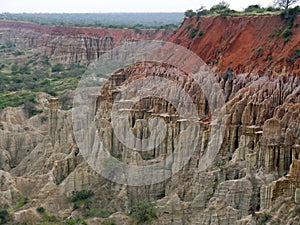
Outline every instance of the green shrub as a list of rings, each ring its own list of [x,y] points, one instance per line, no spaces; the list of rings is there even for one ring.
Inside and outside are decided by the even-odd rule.
[[[259,46],[257,50],[257,53],[259,53],[263,50],[262,46]]]
[[[12,54],[16,57],[24,54],[25,53],[19,50],[17,50]]]
[[[47,66],[50,65],[49,57],[47,56],[43,56],[42,60],[42,64]]]
[[[261,214],[263,215],[261,216],[259,221],[258,224],[260,225],[267,224],[265,223],[271,219],[271,215],[266,213],[263,213],[265,214]]]
[[[282,10],[279,8],[277,8],[270,6],[266,8],[266,11],[271,12],[279,12]]]
[[[110,213],[105,209],[99,209],[95,208],[97,209],[91,209],[84,213],[83,212],[83,216],[84,218],[91,217],[96,217],[105,218],[109,217],[111,213]]]
[[[9,218],[9,212],[5,209],[0,209],[0,224],[6,224]]]
[[[255,5],[251,5],[247,7],[244,11],[247,13],[263,13],[267,11],[268,10],[262,7],[258,4]]]
[[[189,30],[193,28],[194,24],[192,23],[191,23],[187,25],[187,29]]]
[[[19,200],[16,204],[14,208],[17,209],[22,207],[26,204],[28,203],[28,199],[29,198],[25,197],[20,199]]]
[[[200,37],[204,35],[204,31],[201,30],[198,35]]]
[[[21,74],[27,74],[27,75],[31,73],[31,72],[30,68],[26,65],[25,65],[21,67],[20,67],[18,72]]]
[[[59,221],[56,217],[56,216],[52,214],[45,211],[42,215],[42,221],[45,222],[59,222]]]
[[[247,12],[255,12],[260,9],[261,9],[261,6],[257,4],[255,5],[251,5],[247,7],[244,11]]]
[[[287,38],[291,36],[292,34],[292,32],[290,28],[286,28],[282,33],[281,36],[285,38]]]
[[[19,68],[17,64],[18,63],[14,63],[11,67],[11,70],[13,74],[17,74],[19,70]]]
[[[36,210],[39,214],[42,214],[46,212],[44,211],[46,211],[44,207],[37,207]]]
[[[284,43],[285,44],[287,44],[289,41],[290,43],[291,37],[287,37],[289,38],[285,38]]]
[[[210,14],[210,11],[206,9],[204,9],[197,11],[197,15],[196,13],[197,17],[205,16]]]
[[[276,28],[275,28],[273,32],[268,36],[273,38],[274,37],[278,38],[282,32],[280,29]]]
[[[72,103],[72,101],[73,99],[69,96],[65,94],[64,94],[60,96],[59,99],[59,104],[60,104],[62,109],[65,110],[70,110],[68,109],[72,108],[73,101]]]
[[[36,109],[36,108],[35,104],[31,101],[26,100],[24,103],[24,110],[25,114],[27,117],[28,118],[29,118],[38,114],[39,113],[43,112],[41,111]]]
[[[10,48],[15,47],[15,45],[12,41],[8,40],[7,42],[6,40],[5,46],[6,48]]]
[[[117,225],[115,221],[111,220],[106,220],[108,221],[104,221],[103,225]]]
[[[95,194],[90,190],[83,190],[79,191],[73,191],[71,196],[70,199],[71,202],[75,202],[80,200],[84,200],[89,198],[93,196]]]
[[[64,70],[64,66],[60,63],[55,64],[52,68],[52,72],[60,72]]]
[[[77,219],[70,218],[66,219],[63,223],[65,225],[88,225],[88,223],[84,220],[80,218]]]
[[[148,199],[144,200],[142,200],[133,205],[132,210],[131,208],[130,216],[131,216],[139,223],[143,223],[147,221],[151,221],[152,219],[156,218],[156,210],[153,203]]]
[[[186,11],[185,11],[184,15],[187,17],[191,18],[195,16],[196,14],[197,13],[192,10],[188,10]]]
[[[210,12],[215,13],[222,13],[224,11],[229,9],[230,11],[229,6],[229,4],[227,2],[223,1],[211,7]]]
[[[80,208],[80,204],[76,202],[73,204],[73,210],[76,210]]]
[[[196,37],[197,35],[198,30],[194,28],[193,28],[190,33],[189,38],[192,39]]]
[[[145,151],[140,153],[144,161],[145,160],[150,160],[154,158],[153,154],[154,153]]]

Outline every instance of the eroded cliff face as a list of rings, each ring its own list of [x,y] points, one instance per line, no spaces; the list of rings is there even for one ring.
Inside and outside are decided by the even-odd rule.
[[[265,210],[270,210],[280,198],[294,198],[299,187],[298,169],[299,157],[300,125],[299,88],[300,82],[299,77],[291,76],[260,76],[234,75],[219,77],[219,82],[223,89],[225,96],[229,96],[224,108],[226,129],[222,146],[208,172],[201,172],[200,160],[207,148],[208,136],[205,134],[211,132],[213,125],[208,117],[205,122],[199,121],[201,129],[201,140],[188,165],[181,171],[173,176],[167,183],[167,187],[162,193],[160,188],[150,195],[167,196],[158,202],[159,206],[159,223],[166,224],[242,224],[248,220],[256,221],[260,216],[248,218],[249,214]],[[173,147],[183,138],[188,142],[196,140],[179,135],[186,130],[182,126],[176,126],[182,122],[179,118],[173,117],[175,110],[160,101],[159,107],[155,104],[156,98],[145,101],[149,104],[140,104],[131,110],[132,114],[131,120],[133,129],[140,137],[149,132],[146,122],[151,123],[151,116],[163,116],[171,131],[167,133],[176,134],[170,139],[175,139]],[[156,65],[150,66],[146,63],[134,65],[112,76],[110,82],[115,85],[109,85],[111,91],[117,88],[115,84],[122,86],[119,75],[124,73],[123,84],[142,77],[152,76],[154,74],[172,79],[171,68],[166,69],[164,65],[160,65],[163,69],[156,70]],[[191,96],[197,96],[196,100],[200,109],[205,109],[205,96],[197,91],[187,77],[181,85],[187,87],[186,91]],[[102,93],[99,97],[98,107],[101,114],[110,110],[113,96],[109,95],[105,98]],[[158,158],[169,154],[175,150],[166,145],[164,145],[150,153],[150,162],[152,157]],[[125,158],[129,162],[138,164],[144,162],[142,152],[138,157]],[[110,151],[118,149],[122,152],[127,152],[123,147],[115,148],[110,144]],[[145,84],[137,89],[150,88],[149,83]],[[297,221],[297,217],[290,215],[290,221]],[[283,223],[279,216],[272,221]],[[110,141],[115,144],[119,141],[113,137]],[[124,130],[125,125],[121,123],[118,129]],[[199,110],[199,118],[206,111]],[[111,127],[110,123],[108,120],[105,127]],[[153,71],[166,71],[163,73],[153,73]],[[99,116],[103,118],[110,113]],[[190,130],[189,137],[194,135]],[[167,138],[165,143],[170,143]],[[104,93],[110,93],[109,89]],[[146,124],[145,128],[140,124]],[[180,77],[185,77],[183,73]],[[151,112],[150,117],[147,112]],[[178,160],[174,159],[174,163]]]
[[[179,149],[178,153],[164,168],[171,176],[163,182],[137,187],[114,183],[104,178],[94,171],[81,154],[75,141],[71,111],[60,110],[57,99],[46,96],[40,101],[48,100],[50,104],[44,104],[44,113],[26,120],[22,108],[8,108],[1,112],[0,117],[1,126],[0,133],[0,165],[1,171],[0,204],[12,206],[23,196],[29,197],[29,203],[16,210],[14,217],[16,221],[36,222],[42,219],[35,209],[40,205],[64,219],[70,216],[79,217],[85,210],[74,210],[68,198],[74,190],[92,190],[96,193],[90,207],[99,209],[104,207],[112,214],[110,218],[121,224],[132,224],[131,218],[127,214],[136,200],[150,198],[156,200],[157,217],[151,224],[251,224],[264,223],[265,215],[271,215],[267,223],[292,224],[299,222],[300,197],[300,80],[297,69],[298,61],[291,67],[284,59],[299,46],[298,28],[293,28],[294,35],[288,44],[280,45],[282,39],[278,39],[270,50],[274,59],[273,75],[250,73],[265,70],[270,66],[261,57],[244,60],[244,54],[250,54],[252,48],[267,41],[268,32],[275,29],[274,24],[281,24],[279,17],[270,17],[256,17],[226,18],[216,17],[200,18],[200,28],[204,30],[204,35],[191,40],[186,30],[189,23],[198,26],[196,19],[186,20],[183,25],[170,40],[185,45],[201,56],[205,61],[220,60],[212,66],[225,73],[213,74],[225,97],[225,103],[222,109],[225,134],[221,141],[221,148],[208,168],[202,170],[201,159],[205,154],[209,144],[209,138],[217,125],[212,121],[207,99],[190,75],[182,71],[176,71],[169,65],[150,62],[136,63],[114,73],[107,82],[102,92],[95,96],[91,96],[95,101],[96,129],[89,132],[95,135],[96,130],[102,139],[106,149],[117,159],[127,164],[136,165],[149,165],[157,162]],[[162,144],[146,152],[133,151],[122,144],[116,135],[114,129],[125,130],[127,121],[120,121],[113,129],[111,114],[114,100],[122,103],[122,99],[134,97],[134,93],[118,96],[123,85],[152,76],[169,79],[177,82],[193,100],[197,108],[199,130],[188,129],[188,122],[180,119],[175,106],[159,98],[149,97],[140,101],[131,108],[126,108],[126,103],[122,110],[131,112],[128,119],[132,133],[142,141],[132,143],[134,147],[152,145],[141,140],[149,136],[151,130],[159,128],[159,119],[164,121],[167,134]],[[66,55],[65,62],[73,62],[76,50],[81,52],[79,58],[85,63],[97,57],[98,52],[104,51],[128,39],[115,36],[113,44],[106,48],[108,41],[106,34],[98,34],[91,38],[89,32],[98,30],[73,28],[64,32],[58,28],[47,29],[41,26],[27,27],[17,31],[14,25],[10,24],[1,30],[3,37],[15,37],[16,43],[27,47],[40,46],[55,60],[56,56]],[[196,136],[200,138],[190,160],[179,172],[174,173],[185,157],[184,148],[194,141]],[[29,39],[19,44],[17,38],[18,32],[25,37],[29,33],[38,44],[28,45]],[[100,218],[89,218],[89,224],[101,224],[105,220]],[[139,90],[155,88],[146,82],[140,82]],[[176,96],[176,91],[171,88],[166,90]],[[86,144],[92,146],[94,141],[91,137]],[[105,39],[103,47],[94,47]],[[213,52],[221,49],[220,58]],[[61,36],[56,29],[70,36]],[[74,30],[78,31],[81,37],[75,36]],[[277,75],[285,69],[289,72]],[[34,32],[43,32],[42,37]],[[50,47],[56,50],[49,54]],[[227,70],[228,66],[238,71]],[[251,39],[243,41],[249,34]],[[127,34],[133,31],[121,31]],[[238,76],[239,72],[247,72]],[[84,40],[89,40],[86,46]],[[215,30],[219,33],[211,34]],[[134,39],[138,36],[129,36]]]
[[[10,40],[21,47],[36,48],[41,48],[39,51],[50,57],[51,61],[69,64],[74,63],[88,64],[97,59],[104,53],[113,48],[126,41],[132,41],[140,39],[147,40],[166,40],[186,47],[194,52],[202,58],[214,71],[223,72],[229,67],[233,68],[238,74],[243,73],[253,73],[262,75],[286,73],[300,74],[300,69],[299,56],[300,42],[298,33],[300,28],[297,24],[300,23],[299,16],[295,18],[291,32],[292,34],[287,37],[283,34],[288,27],[287,22],[283,21],[279,16],[246,16],[244,17],[205,17],[185,19],[182,25],[177,31],[133,30],[90,28],[76,28],[59,26],[49,27],[27,23],[15,22],[0,22],[1,34],[1,41]],[[190,35],[193,31],[196,35]]]
[[[49,57],[52,63],[75,64],[83,64],[87,65],[96,60],[99,59],[102,54],[107,52],[122,43],[129,41],[164,39],[171,35],[174,31],[152,30],[146,30],[120,29],[84,28],[57,26],[50,27],[27,23],[17,22],[8,22],[0,21],[0,27],[1,43],[5,43],[6,41],[10,41],[18,47],[23,48],[28,50],[32,49]]]
[[[219,72],[226,71],[228,67],[232,67],[238,74],[243,73],[272,74],[288,73],[299,74],[300,60],[296,55],[295,50],[300,49],[299,28],[300,17],[295,18],[294,25],[291,30],[293,34],[288,39],[281,36],[287,26],[283,20],[278,16],[248,16],[246,17],[205,17],[186,19],[176,33],[169,39],[170,41],[184,46],[192,50],[214,69]],[[190,36],[194,29],[195,36]]]

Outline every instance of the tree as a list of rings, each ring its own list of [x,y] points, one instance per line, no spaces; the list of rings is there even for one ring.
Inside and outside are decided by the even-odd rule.
[[[243,11],[248,12],[254,12],[261,9],[261,6],[257,4],[255,5],[250,5]]]
[[[139,201],[132,207],[130,215],[138,222],[138,224],[144,223],[153,219],[156,218],[156,210],[154,205],[149,199],[146,199]]]
[[[229,9],[230,4],[224,1],[222,1],[217,4],[213,6],[212,7],[210,10],[212,12],[216,12],[218,13],[223,10],[228,9]]]
[[[210,14],[210,11],[204,8],[206,7],[202,6],[200,8],[196,10],[197,17],[208,15]]]
[[[291,6],[297,3],[298,2],[300,1],[298,0],[274,0],[274,5],[276,6],[280,6],[278,7],[284,8],[285,13],[285,17],[286,19],[289,18],[289,10],[290,6]]]
[[[64,66],[60,63],[55,64],[52,68],[52,72],[60,72],[64,70]]]
[[[192,10],[191,9],[186,11],[185,11],[184,15],[187,17],[191,18],[195,16],[197,14]]]
[[[39,112],[36,108],[35,104],[33,102],[29,101],[25,100],[27,101],[24,101],[24,112],[27,118],[29,118],[35,115]]]

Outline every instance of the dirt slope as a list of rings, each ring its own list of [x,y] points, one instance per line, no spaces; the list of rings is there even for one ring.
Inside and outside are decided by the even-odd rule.
[[[217,71],[225,71],[228,67],[232,67],[237,73],[250,72],[263,74],[287,72],[296,74],[300,74],[300,61],[295,51],[300,49],[300,30],[299,25],[300,21],[300,17],[296,18],[292,30],[292,35],[286,39],[281,35],[286,27],[279,16],[245,16],[243,17],[206,17],[186,19],[178,30],[175,35],[170,38],[169,41],[185,46],[200,56]],[[190,33],[195,32],[195,37]]]

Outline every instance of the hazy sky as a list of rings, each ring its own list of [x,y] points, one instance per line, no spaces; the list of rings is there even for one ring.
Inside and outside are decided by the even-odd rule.
[[[100,12],[183,12],[188,9],[196,9],[203,5],[209,8],[213,5],[218,3],[222,0],[150,0],[80,0],[82,1],[76,0],[0,0],[0,12],[57,12],[61,13],[65,12],[69,13]],[[228,0],[230,7],[237,10],[241,10],[251,4],[260,4],[263,6],[267,6],[271,5],[273,0]]]

